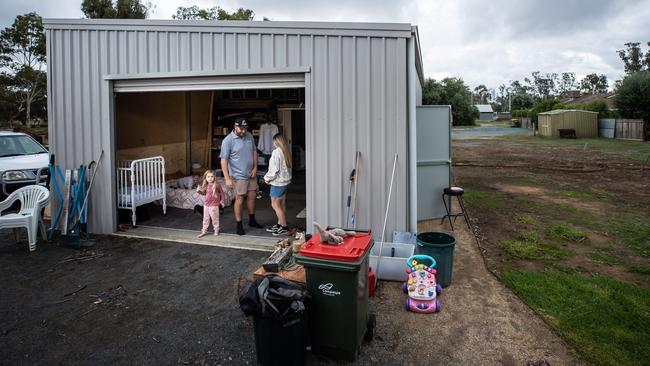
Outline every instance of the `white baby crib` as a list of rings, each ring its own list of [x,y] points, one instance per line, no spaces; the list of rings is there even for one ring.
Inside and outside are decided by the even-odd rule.
[[[163,214],[166,214],[166,196],[165,173],[165,162],[163,156],[157,156],[148,158],[135,160],[126,160],[118,161],[117,172],[117,193],[118,209],[130,209],[132,212],[132,219],[133,225],[135,228],[137,219],[136,212],[136,207],[158,200],[162,200]]]

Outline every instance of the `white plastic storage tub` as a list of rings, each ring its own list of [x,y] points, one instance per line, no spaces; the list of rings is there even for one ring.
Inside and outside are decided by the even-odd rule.
[[[375,242],[370,254],[370,266],[375,273],[378,279],[393,281],[405,281],[407,267],[406,260],[414,254],[415,247],[413,244],[391,243],[384,243],[382,249],[381,262],[377,270],[377,263],[379,256],[379,252],[381,244],[380,242]]]

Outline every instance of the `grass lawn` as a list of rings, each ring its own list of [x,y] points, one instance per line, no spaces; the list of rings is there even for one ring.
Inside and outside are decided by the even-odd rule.
[[[516,271],[503,273],[501,277],[516,293],[534,309],[563,337],[593,363],[599,365],[647,365],[650,360],[650,291],[596,274],[567,273],[557,270],[548,269],[541,272]]]
[[[650,208],[650,143],[602,139],[581,139],[573,140],[524,136],[510,136],[491,140],[454,141],[454,160],[469,163],[453,168],[458,184],[465,189],[465,203],[477,221],[484,239],[486,262],[508,286],[536,311],[585,358],[596,365],[650,365]],[[599,170],[580,172],[582,166],[604,166]],[[511,166],[495,169],[494,162],[502,162]]]

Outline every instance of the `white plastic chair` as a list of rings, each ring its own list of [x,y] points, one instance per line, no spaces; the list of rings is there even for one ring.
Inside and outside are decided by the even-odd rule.
[[[49,192],[47,188],[39,185],[31,185],[20,188],[9,195],[4,201],[0,202],[0,229],[7,228],[15,228],[26,227],[28,235],[29,250],[33,252],[36,248],[37,237],[39,226],[44,240],[46,240],[46,234],[44,225],[41,216],[41,210],[47,204],[49,197]],[[21,205],[18,213],[10,213],[4,214],[3,211],[11,207],[16,200],[20,201]],[[19,239],[17,231],[15,231],[17,242]]]

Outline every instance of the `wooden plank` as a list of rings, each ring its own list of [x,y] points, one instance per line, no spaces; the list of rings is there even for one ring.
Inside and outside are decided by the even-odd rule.
[[[306,275],[304,267],[301,265],[296,265],[296,269],[292,271],[281,270],[277,273],[265,271],[263,267],[259,267],[253,274],[253,281],[262,276],[274,274],[279,276],[285,279],[301,286],[306,287]]]
[[[211,94],[209,113],[209,117],[206,141],[205,152],[205,160],[207,169],[212,169],[212,152],[213,124],[213,120],[212,115],[213,117],[214,97],[214,91],[212,91]]]

